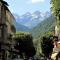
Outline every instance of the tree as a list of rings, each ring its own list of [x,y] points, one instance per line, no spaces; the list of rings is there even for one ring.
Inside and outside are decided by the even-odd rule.
[[[60,0],[51,0],[51,10],[53,14],[56,18],[57,22],[56,20],[58,27],[60,24]]]
[[[32,34],[27,34],[21,33],[23,34],[20,34],[19,38],[18,36],[15,38],[16,42],[15,49],[19,50],[19,54],[23,57],[23,54],[28,57],[30,57],[34,56],[36,52],[34,47],[32,39],[33,39],[31,35]]]
[[[54,45],[53,47],[53,44],[52,37],[46,37],[44,36],[41,43],[42,53],[43,53],[45,57],[50,58],[51,53],[52,53]]]
[[[59,4],[60,6],[60,0],[51,0],[51,6],[52,4],[51,9],[52,11],[55,16],[59,15],[59,13],[58,13],[60,8]]]

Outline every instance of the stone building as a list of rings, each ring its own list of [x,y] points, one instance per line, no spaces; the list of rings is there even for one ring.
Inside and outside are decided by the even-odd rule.
[[[14,25],[14,23],[13,23],[15,19],[11,12],[10,11],[7,6],[7,3],[3,1],[0,1],[0,60],[9,60],[9,59],[11,56],[10,57],[11,53],[10,53],[12,49],[14,44],[13,45],[14,42],[12,38],[12,36],[15,32],[16,31]]]

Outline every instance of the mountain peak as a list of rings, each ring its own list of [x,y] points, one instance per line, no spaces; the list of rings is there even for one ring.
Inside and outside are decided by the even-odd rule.
[[[36,11],[33,13],[39,15],[41,12],[40,11]]]
[[[39,11],[36,11],[33,13],[28,12],[24,14],[21,16],[20,16],[16,14],[15,15],[16,20],[18,23],[28,27],[31,28],[35,27],[37,25],[42,21],[51,15],[50,12],[47,12],[43,13]]]

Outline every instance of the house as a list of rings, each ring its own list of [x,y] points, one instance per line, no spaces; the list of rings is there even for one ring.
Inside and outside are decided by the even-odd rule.
[[[10,53],[13,47],[14,43],[13,38],[12,40],[12,36],[16,31],[15,27],[13,21],[14,23],[15,18],[14,17],[10,11],[7,6],[8,4],[4,1],[0,1],[0,60],[10,60],[8,59],[12,56],[10,56],[11,54]]]

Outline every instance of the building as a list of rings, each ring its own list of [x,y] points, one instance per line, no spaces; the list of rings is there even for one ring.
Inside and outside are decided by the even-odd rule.
[[[15,32],[16,31],[13,23],[15,19],[11,12],[10,11],[7,6],[8,4],[4,1],[0,1],[0,60],[10,60],[8,59],[12,56],[9,55],[11,55],[11,51],[13,47],[14,43],[13,38],[12,40],[12,36]]]

